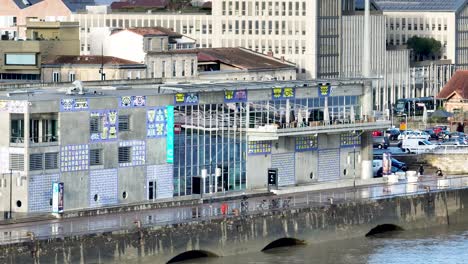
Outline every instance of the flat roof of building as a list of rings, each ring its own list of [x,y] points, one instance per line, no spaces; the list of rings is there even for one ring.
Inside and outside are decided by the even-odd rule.
[[[364,80],[357,78],[353,79],[316,80],[304,81],[250,81],[191,83],[150,83],[143,85],[140,79],[140,84],[132,85],[131,80],[126,85],[106,86],[88,86],[84,82],[85,95],[70,95],[66,94],[67,90],[75,85],[71,84],[63,84],[63,86],[53,86],[49,87],[45,86],[23,90],[0,91],[0,100],[14,100],[43,101],[58,100],[64,98],[94,98],[105,97],[128,96],[138,96],[161,95],[192,92],[192,93],[215,92],[221,92],[227,90],[234,90],[238,89],[249,90],[257,90],[277,88],[287,88],[292,87],[296,88],[307,87],[315,87],[321,83],[330,83],[333,85],[361,85]]]
[[[198,53],[198,62],[219,62],[227,65],[244,70],[278,69],[281,68],[294,68],[295,66],[293,63],[270,56],[258,53],[242,48],[204,48],[200,49],[197,49]]]
[[[70,55],[64,55],[62,56],[57,56],[50,58],[41,64],[46,65],[62,65],[66,64],[85,65],[102,65],[100,64],[109,65],[137,65],[145,67],[145,65],[137,62],[111,56],[89,55],[74,56]]]
[[[422,11],[431,12],[452,11],[456,11],[463,6],[466,0],[375,0],[376,3],[381,10],[386,11],[405,11],[409,12]]]

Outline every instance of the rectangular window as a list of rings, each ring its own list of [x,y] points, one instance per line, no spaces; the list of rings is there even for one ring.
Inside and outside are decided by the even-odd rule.
[[[33,66],[37,65],[37,55],[35,54],[21,54],[17,53],[13,54],[14,53],[10,54],[5,54],[5,65],[28,65]]]
[[[173,61],[173,66],[172,73],[173,77],[176,77],[176,61]]]
[[[11,153],[9,156],[9,166],[10,170],[23,171],[24,169],[24,155],[22,154],[15,154]]]
[[[90,133],[100,133],[101,131],[102,126],[101,119],[98,117],[91,117],[90,120]]]
[[[58,72],[53,72],[53,77],[52,75],[53,82],[58,83],[56,82],[60,82],[60,73]]]
[[[44,159],[45,163],[45,169],[57,169],[58,167],[58,152],[54,152],[50,153],[45,153]]]
[[[127,146],[125,147],[119,147],[118,152],[118,162],[121,163],[127,163],[131,162],[131,147]]]
[[[130,116],[128,115],[119,115],[118,118],[118,125],[119,131],[129,131],[130,129]]]
[[[74,82],[76,78],[75,72],[69,72],[69,82]]]
[[[193,59],[191,62],[191,76],[194,76],[194,70],[195,64]]]
[[[90,165],[101,165],[103,164],[102,153],[102,149],[91,149],[90,152]]]
[[[165,78],[165,76],[166,62],[164,61],[162,61],[162,70],[161,68],[162,73],[160,74],[162,74],[162,78]]]
[[[185,75],[185,60],[182,60],[182,69],[181,74],[183,78]]]
[[[38,170],[42,170],[43,168],[43,154],[41,153],[39,154],[30,154],[29,169],[31,171]]]

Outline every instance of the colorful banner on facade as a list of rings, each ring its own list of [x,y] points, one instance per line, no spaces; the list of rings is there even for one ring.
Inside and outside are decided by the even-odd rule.
[[[146,107],[146,96],[123,96],[119,98],[119,107],[124,108]]]
[[[166,137],[167,135],[167,108],[165,107],[161,107],[157,108],[151,108],[147,110],[147,137],[150,138],[155,138]]]
[[[118,115],[116,110],[103,110],[89,113],[92,120],[93,118],[98,119],[98,124],[100,131],[96,132],[91,132],[91,141],[97,142],[102,141],[111,141],[117,139],[118,125]]]
[[[291,99],[295,98],[295,88],[273,88],[272,91],[272,99],[274,100]]]
[[[166,147],[167,145],[166,154],[166,162],[169,163],[173,163],[174,159],[174,106],[167,106],[167,130]]]
[[[392,165],[391,154],[390,152],[385,152],[383,153],[382,162],[382,174],[385,175],[389,175],[392,173],[391,169]]]
[[[57,183],[53,183],[52,190],[52,213],[63,213],[64,211],[64,183],[62,182],[55,182]]]
[[[242,102],[246,102],[247,100],[247,90],[226,90],[225,93],[224,102],[229,103]]]
[[[177,105],[197,105],[199,102],[199,95],[196,93],[176,93],[174,97],[174,103]]]
[[[65,99],[61,99],[60,106],[60,111],[63,112],[85,111],[89,109],[89,104],[88,99],[84,98],[69,98]]]
[[[329,97],[331,94],[331,86],[328,82],[327,84],[319,84],[318,87],[318,96],[321,97]]]
[[[272,141],[249,141],[248,144],[248,154],[251,155],[263,154],[267,154],[271,153]]]

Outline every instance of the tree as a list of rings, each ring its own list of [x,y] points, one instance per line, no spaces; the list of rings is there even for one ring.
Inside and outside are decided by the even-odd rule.
[[[408,48],[412,49],[416,57],[423,57],[436,56],[440,55],[442,46],[440,41],[438,41],[433,38],[425,38],[414,36],[407,40],[407,44]]]
[[[191,6],[191,0],[170,0],[169,3],[169,8],[172,10],[180,10]]]

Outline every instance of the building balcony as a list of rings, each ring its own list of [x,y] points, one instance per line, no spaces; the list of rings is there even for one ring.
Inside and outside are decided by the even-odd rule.
[[[353,131],[369,131],[385,129],[389,128],[391,126],[391,122],[387,120],[372,120],[374,119],[366,121],[362,120],[349,121],[349,120],[321,121],[313,121],[304,123],[302,122],[298,123],[296,122],[259,126],[255,128],[248,128],[247,133],[249,141],[276,140],[280,137],[291,136],[299,136],[325,133],[330,134],[343,133]]]
[[[49,146],[55,146],[59,144],[58,136],[48,135],[47,136],[37,137],[33,137],[29,138],[30,142],[30,147]],[[20,137],[12,136],[10,138],[10,146],[13,147],[24,147],[25,140],[24,137]]]

